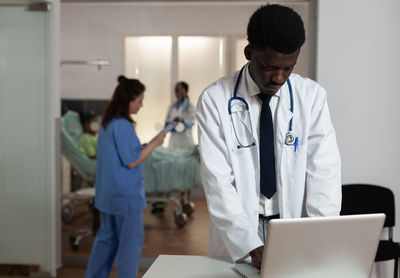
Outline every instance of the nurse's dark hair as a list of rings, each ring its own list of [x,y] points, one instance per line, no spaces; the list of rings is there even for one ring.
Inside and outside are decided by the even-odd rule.
[[[129,110],[129,103],[134,100],[139,96],[145,92],[145,86],[139,80],[135,79],[129,79],[124,76],[118,76],[118,84],[113,94],[112,98],[106,107],[103,114],[102,125],[105,129],[112,119],[116,117],[122,117],[126,119],[133,124],[135,124],[134,120],[131,118]]]
[[[186,82],[182,81],[180,81],[176,83],[175,87],[180,86],[187,92],[188,92],[189,88],[189,86]]]
[[[286,54],[290,54],[301,48],[305,41],[305,33],[304,24],[299,14],[289,7],[274,4],[272,5],[264,5],[257,9],[250,18],[247,28],[248,41],[251,47],[264,49],[269,47],[278,52]]]

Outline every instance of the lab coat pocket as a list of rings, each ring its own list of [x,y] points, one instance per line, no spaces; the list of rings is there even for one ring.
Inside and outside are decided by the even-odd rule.
[[[232,157],[233,165],[235,165],[238,167],[244,167],[244,163],[246,166],[251,165],[255,168],[258,162],[258,153],[259,151],[257,145],[249,147],[245,148],[242,147],[238,148],[237,146],[233,146],[231,152],[232,150]]]
[[[287,145],[282,141],[283,142],[278,142],[278,146],[277,150],[280,150],[281,152],[280,160],[278,160],[280,166],[279,171],[281,179],[282,185],[283,186],[287,186],[291,187],[295,186],[295,166],[297,153],[297,149],[295,153],[294,150],[294,146],[291,146]]]
[[[235,155],[239,156],[249,154],[256,151],[256,146],[246,147],[247,148],[235,146],[233,147],[232,148],[232,153]]]
[[[283,143],[283,152],[281,165],[287,169],[286,171],[287,183],[290,187],[296,186],[300,181],[304,179],[303,177],[305,173],[306,153],[306,146],[300,142],[297,146],[293,145],[287,145]]]

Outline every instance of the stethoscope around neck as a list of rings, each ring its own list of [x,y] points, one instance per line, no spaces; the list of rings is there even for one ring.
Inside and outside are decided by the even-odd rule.
[[[247,102],[244,98],[237,96],[237,93],[239,85],[245,66],[243,66],[240,71],[238,75],[234,89],[233,96],[229,99],[228,104],[228,110],[234,131],[234,133],[238,143],[237,147],[238,149],[243,148],[248,148],[256,145],[254,140],[253,131],[250,118],[249,106]],[[252,142],[248,144],[244,144],[239,140],[237,132],[232,115],[232,102],[239,101],[244,105],[245,109],[248,114],[249,124],[249,130],[251,133]],[[293,116],[289,122],[288,132],[286,133],[285,140],[285,144],[289,146],[295,145],[295,152],[297,145],[298,139],[292,131],[293,121]],[[290,97],[290,110],[292,114],[294,110],[293,95],[292,87],[289,78],[287,81]]]

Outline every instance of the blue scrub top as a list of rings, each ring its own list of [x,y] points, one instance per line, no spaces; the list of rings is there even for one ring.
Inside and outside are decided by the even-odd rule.
[[[132,124],[126,118],[118,117],[109,122],[105,130],[102,126],[98,137],[96,180],[95,187],[96,191],[95,198],[95,206],[101,211],[109,214],[122,215],[126,215],[143,210],[146,206],[146,202],[143,178],[143,170],[141,164],[131,169],[126,166],[140,158],[142,147]]]

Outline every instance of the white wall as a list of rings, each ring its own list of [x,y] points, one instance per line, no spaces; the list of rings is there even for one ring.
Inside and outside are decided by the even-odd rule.
[[[61,7],[61,60],[91,59],[111,59],[111,66],[104,67],[99,71],[94,67],[66,65],[62,65],[62,98],[87,99],[109,99],[116,85],[116,77],[125,72],[124,55],[124,36],[159,35],[185,35],[236,36],[245,37],[248,19],[254,10],[262,4],[253,2],[243,3],[192,3],[185,2],[181,3],[64,3]],[[308,27],[308,4],[288,2],[284,4],[292,7],[301,14],[305,15],[306,27]],[[309,66],[308,54],[310,49],[308,41],[300,58],[305,68],[298,69],[307,75],[310,71]]]
[[[337,132],[337,137],[341,153],[343,167],[342,174],[344,183],[369,183],[387,186],[393,190],[397,201],[395,239],[400,241],[400,149],[397,142],[400,136],[399,119],[399,112],[400,95],[398,83],[400,58],[400,0],[339,0],[335,1],[325,0],[320,0],[318,12],[317,81],[327,89],[332,118]],[[381,270],[380,277],[385,277],[385,271]],[[390,278],[392,269],[387,272]]]

